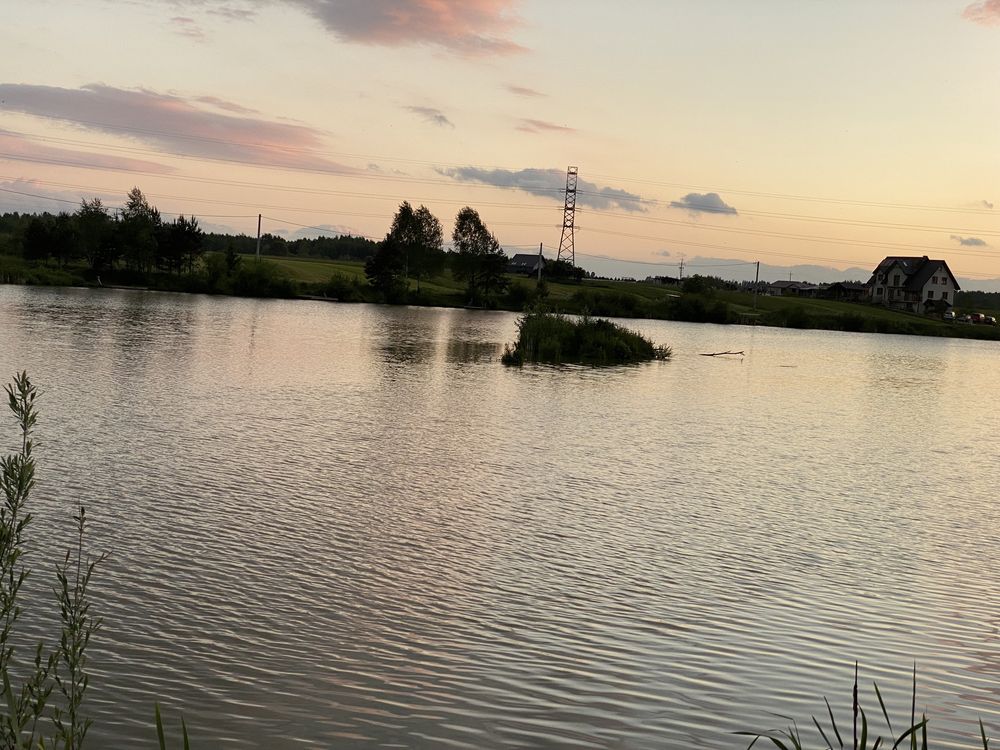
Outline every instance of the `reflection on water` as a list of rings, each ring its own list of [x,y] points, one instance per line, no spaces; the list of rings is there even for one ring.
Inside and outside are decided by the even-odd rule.
[[[501,368],[496,359],[515,332],[515,316],[504,313],[233,299],[148,293],[0,287],[0,362],[9,373],[26,367],[43,390],[35,566],[43,572],[66,542],[73,502],[85,501],[94,520],[93,545],[115,553],[95,578],[96,605],[106,624],[94,643],[93,742],[98,748],[149,745],[152,703],[184,717],[201,747],[737,747],[729,731],[771,726],[774,712],[807,719],[828,696],[846,720],[854,659],[901,716],[908,711],[909,671],[915,659],[936,747],[970,747],[977,715],[1000,735],[996,484],[996,348],[993,343],[631,321],[675,353],[674,360],[629,368]],[[30,580],[38,609],[48,601],[48,583],[41,572]],[[698,355],[744,349],[744,359]]]

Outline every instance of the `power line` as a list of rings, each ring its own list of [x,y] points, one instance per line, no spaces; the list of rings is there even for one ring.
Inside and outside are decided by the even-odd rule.
[[[186,154],[174,150],[165,153],[171,157],[200,161],[230,163],[245,167],[333,175],[341,178],[404,182],[412,184],[427,184],[455,187],[455,181],[397,175],[376,174],[297,165],[272,164],[231,158]],[[928,226],[902,223],[867,221],[749,210],[740,210],[741,215],[766,217],[858,226],[866,226],[934,232],[985,233],[978,229]],[[995,213],[988,209],[964,209],[889,203],[880,203],[723,189],[717,187],[716,191],[773,198],[784,198],[849,205],[948,211],[990,215]],[[116,150],[121,152],[163,156],[163,151],[126,146],[109,145],[74,139],[35,135],[7,129],[6,133],[42,141]],[[268,148],[315,155],[322,152],[264,143],[248,143],[183,135],[164,131],[147,131],[139,129],[135,131],[228,145]],[[626,195],[614,195],[615,202],[625,201],[642,205],[685,210],[684,206],[675,206],[676,201],[665,201]],[[692,186],[622,177],[607,177],[618,181],[709,190],[703,186]],[[512,185],[506,186],[463,182],[458,184],[479,189],[525,190],[522,186]],[[31,162],[51,163],[47,160],[17,155],[0,154],[5,157]],[[707,207],[698,208],[698,212],[732,214],[732,209]],[[561,188],[532,187],[532,191],[552,193],[553,197],[565,191]],[[607,200],[607,196],[600,192],[581,189],[577,193]],[[89,168],[84,162],[64,162],[65,165]],[[1000,232],[985,232],[989,236],[1000,236]],[[431,162],[414,161],[429,166]],[[91,165],[95,168],[107,168],[100,165]],[[88,121],[78,121],[88,124],[95,124]]]

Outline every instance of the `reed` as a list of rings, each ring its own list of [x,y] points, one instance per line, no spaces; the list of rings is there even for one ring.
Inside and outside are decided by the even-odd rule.
[[[824,698],[828,722],[812,716],[811,720],[824,744],[817,746],[828,750],[851,747],[855,750],[928,750],[928,719],[924,714],[917,721],[916,708],[917,674],[915,664],[913,673],[910,716],[902,724],[897,736],[877,683],[873,682],[874,692],[885,726],[886,734],[878,733],[869,722],[868,713],[860,703],[858,687],[858,666],[856,662],[853,689],[852,712],[852,734],[848,737],[852,742],[847,745],[841,731],[828,700]],[[793,718],[783,716],[792,723],[784,729],[759,732],[739,732],[735,734],[752,737],[748,750],[761,740],[769,741],[780,750],[806,750],[809,745],[805,744],[797,724]],[[980,718],[979,727],[982,750],[989,750],[989,741],[983,724]]]
[[[15,646],[18,624],[22,613],[21,588],[31,572],[22,562],[32,517],[28,507],[30,496],[35,484],[35,470],[33,433],[37,420],[36,401],[39,393],[23,371],[6,388],[8,404],[20,431],[20,449],[0,459],[0,490],[3,494],[3,504],[0,508],[0,688],[0,748],[48,748],[81,749],[91,722],[83,713],[83,703],[88,685],[87,652],[91,637],[100,628],[100,619],[91,615],[88,587],[92,574],[105,557],[91,558],[84,550],[85,510],[82,505],[76,517],[77,535],[73,546],[56,569],[57,585],[54,589],[59,610],[61,627],[59,644],[50,648],[40,641],[29,661],[20,657]]]

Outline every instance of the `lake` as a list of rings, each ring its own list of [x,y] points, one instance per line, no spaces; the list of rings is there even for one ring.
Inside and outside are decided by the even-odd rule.
[[[748,742],[731,732],[783,727],[782,714],[796,717],[805,735],[828,696],[843,727],[849,726],[854,661],[861,662],[861,692],[874,724],[883,726],[871,682],[876,680],[899,724],[908,713],[911,667],[918,668],[917,711],[927,711],[934,748],[973,748],[978,717],[1000,736],[999,437],[1000,347],[994,342],[628,320],[628,324],[674,350],[673,360],[625,368],[503,368],[498,356],[515,335],[516,316],[510,313],[224,298],[114,290],[0,288],[0,375],[26,369],[41,390],[28,629],[40,633],[54,614],[51,568],[71,542],[74,507],[87,505],[90,549],[112,553],[93,578],[94,611],[105,619],[91,649],[90,746],[104,748],[152,747],[154,702],[175,734],[183,715],[197,748],[744,748]],[[12,419],[0,434],[4,450],[20,445]],[[729,349],[745,356],[700,357]]]

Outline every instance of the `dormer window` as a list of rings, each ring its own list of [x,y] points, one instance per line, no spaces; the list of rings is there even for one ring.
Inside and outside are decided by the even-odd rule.
[[[899,274],[895,274],[893,277],[893,286],[899,286],[900,284],[900,278],[901,278]]]

